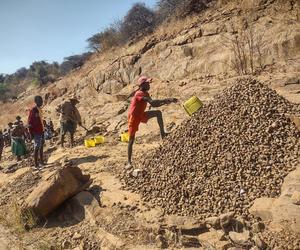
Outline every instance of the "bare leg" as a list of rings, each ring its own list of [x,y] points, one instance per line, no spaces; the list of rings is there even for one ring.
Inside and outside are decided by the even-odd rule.
[[[130,136],[130,137],[128,145],[128,164],[131,165],[132,161],[132,157],[133,145],[135,140],[135,136]]]
[[[34,150],[34,163],[36,168],[38,168],[38,159],[39,149],[35,147]]]
[[[71,147],[74,147],[74,133],[70,133],[71,143]]]
[[[157,120],[160,130],[161,137],[164,138],[167,134],[164,129],[164,124],[162,116],[162,112],[158,110],[154,110],[152,111],[148,111],[146,112],[149,120],[150,119],[157,117],[155,118],[157,118]]]
[[[61,136],[61,147],[63,148],[64,147],[65,133],[62,133]]]
[[[39,150],[40,159],[40,163],[43,164],[44,164],[43,155],[43,146],[42,144]]]

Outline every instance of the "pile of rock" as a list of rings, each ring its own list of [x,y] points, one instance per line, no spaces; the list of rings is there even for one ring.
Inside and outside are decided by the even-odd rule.
[[[123,175],[126,186],[131,190],[141,193],[143,199],[161,207],[169,214],[191,215],[203,218],[220,215],[225,212],[233,211],[248,218],[248,209],[253,203],[254,199],[262,196],[275,197],[280,194],[280,188],[284,178],[294,167],[300,152],[299,132],[293,123],[283,113],[295,110],[295,106],[263,84],[251,79],[238,80],[233,86],[223,92],[190,119],[186,121],[173,133],[169,136],[157,150],[144,157],[138,165],[138,168],[143,170],[138,177]]]
[[[277,230],[273,230],[273,231],[266,230],[256,235],[263,239],[264,239],[265,243],[269,246],[269,249],[300,249],[300,241],[299,234],[296,233],[292,231],[282,230],[278,230],[278,227]]]

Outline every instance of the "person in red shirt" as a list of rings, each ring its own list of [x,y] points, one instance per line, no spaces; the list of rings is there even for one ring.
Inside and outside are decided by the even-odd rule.
[[[44,129],[42,121],[43,121],[41,108],[43,105],[43,100],[41,96],[35,96],[34,98],[35,106],[30,110],[28,119],[28,123],[29,131],[31,135],[34,140],[34,159],[35,167],[38,168],[42,167],[44,165],[43,158],[43,143],[44,143],[43,139],[44,133]]]
[[[128,131],[129,135],[128,154],[128,163],[127,168],[131,168],[132,160],[131,162],[133,146],[135,139],[135,135],[138,130],[140,123],[147,123],[148,119],[157,118],[157,120],[160,130],[161,137],[164,138],[167,134],[164,129],[164,125],[162,116],[162,112],[158,110],[145,111],[148,103],[153,107],[157,107],[179,101],[175,98],[166,99],[160,100],[153,100],[150,96],[148,92],[150,89],[150,83],[152,82],[152,78],[148,78],[142,75],[138,80],[138,84],[139,88],[135,93],[131,101],[131,102],[128,114],[128,121],[129,127]]]

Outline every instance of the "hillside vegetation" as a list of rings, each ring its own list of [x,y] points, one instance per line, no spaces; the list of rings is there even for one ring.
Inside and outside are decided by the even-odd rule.
[[[90,51],[82,54],[68,56],[64,58],[64,61],[60,64],[56,62],[50,63],[46,62],[46,60],[34,62],[28,68],[22,67],[12,74],[0,74],[0,102],[11,98],[15,98],[29,86],[41,86],[52,83],[56,81],[67,74],[71,71],[80,67],[89,59],[93,52],[100,53],[110,48],[124,45],[129,42],[134,42],[153,32],[156,28],[164,22],[168,21],[172,18],[183,18],[192,14],[198,13],[208,7],[207,3],[212,0],[186,0],[182,1],[174,0],[159,0],[154,11],[146,7],[145,4],[137,3],[132,6],[123,19],[112,24],[103,31],[94,35],[87,39],[88,47]]]

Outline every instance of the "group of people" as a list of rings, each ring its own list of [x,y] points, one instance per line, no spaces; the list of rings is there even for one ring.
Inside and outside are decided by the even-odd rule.
[[[8,128],[4,129],[4,131],[0,130],[0,161],[2,158],[2,153],[5,146],[11,145],[12,149],[12,152],[17,158],[19,161],[21,158],[21,156],[26,155],[27,152],[26,148],[25,141],[28,137],[28,134],[26,129],[20,116],[17,116],[15,122],[9,122],[8,124]]]
[[[43,102],[43,98],[40,96],[34,96],[34,106],[30,109],[27,124],[26,126],[18,115],[14,123],[10,122],[7,129],[0,130],[0,161],[2,157],[3,150],[5,146],[11,146],[12,155],[16,156],[18,161],[22,159],[22,156],[26,157],[29,152],[25,143],[33,141],[34,146],[33,155],[35,168],[40,168],[45,165],[43,151],[45,140],[50,140],[55,134],[54,126],[51,118],[48,122],[44,119],[42,110]],[[71,142],[71,146],[74,146],[74,134],[78,125],[81,125],[81,117],[76,106],[79,102],[76,97],[72,97],[57,108],[57,112],[60,113],[60,118],[61,126],[60,130],[61,134],[61,145],[63,148],[66,133],[70,132]]]
[[[11,145],[12,153],[20,160],[22,156],[27,154],[26,144],[25,141],[33,141],[34,146],[33,155],[35,168],[42,168],[45,164],[43,150],[45,139],[51,139],[55,131],[51,120],[47,123],[43,116],[42,105],[43,107],[43,98],[40,96],[34,96],[34,105],[30,110],[28,118],[28,124],[25,126],[19,115],[14,123],[9,123],[7,128],[3,134],[0,129],[0,161],[2,155],[3,147],[6,145]],[[147,105],[148,103],[152,107],[157,107],[179,101],[175,98],[172,98],[160,100],[154,100],[149,96],[150,85],[153,79],[142,76],[138,80],[138,89],[133,93],[128,115],[128,131],[129,135],[128,152],[128,161],[127,168],[131,168],[132,162],[132,156],[133,146],[135,139],[135,135],[138,130],[140,123],[147,123],[151,118],[156,118],[160,129],[161,138],[164,138],[167,134],[165,130],[161,111],[157,110],[152,110],[146,111]],[[76,106],[80,101],[75,97],[71,97],[57,108],[56,110],[60,115],[60,143],[63,148],[64,144],[66,133],[70,133],[71,147],[74,146],[74,135],[77,128],[77,125],[82,126],[81,116]]]
[[[29,144],[34,137],[33,135],[38,130],[35,130],[37,123],[34,118],[35,114],[33,113],[35,109],[31,109],[28,121],[28,125],[25,125],[20,116],[17,116],[15,122],[8,122],[8,128],[4,129],[5,130],[0,130],[0,160],[2,160],[2,156],[3,150],[5,146],[11,146],[11,150],[12,154],[16,157],[17,161],[21,161],[22,157],[27,157],[30,152],[29,148]],[[41,133],[42,141],[51,139],[55,131],[54,130],[53,122],[50,119],[48,122],[40,117],[43,125],[43,132]],[[37,100],[41,100],[41,98],[37,98]],[[39,151],[42,152],[42,150]],[[39,154],[42,155],[42,153]],[[38,164],[35,165],[38,166]]]

